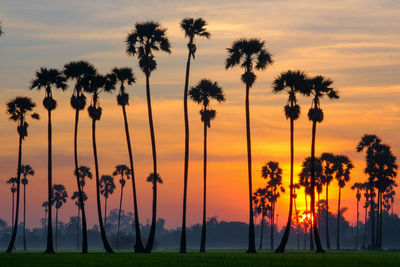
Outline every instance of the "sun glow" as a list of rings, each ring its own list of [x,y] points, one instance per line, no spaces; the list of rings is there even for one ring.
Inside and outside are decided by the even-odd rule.
[[[311,212],[309,211],[304,211],[300,213],[299,218],[299,222],[302,224],[311,224],[313,221],[313,217]]]

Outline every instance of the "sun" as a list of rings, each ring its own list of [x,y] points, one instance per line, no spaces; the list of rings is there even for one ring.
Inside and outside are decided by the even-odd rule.
[[[313,221],[313,217],[311,211],[304,211],[300,213],[299,218],[299,222],[302,223],[307,224],[311,224]]]

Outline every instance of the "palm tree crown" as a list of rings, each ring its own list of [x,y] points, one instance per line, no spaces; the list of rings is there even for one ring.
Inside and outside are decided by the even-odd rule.
[[[123,165],[118,165],[115,167],[115,171],[113,172],[113,176],[120,175],[121,177],[120,181],[121,187],[124,187],[126,182],[125,178],[128,179],[130,179],[131,173],[131,171],[127,165],[125,165],[121,164]]]
[[[21,180],[22,184],[26,185],[28,184],[28,180],[27,178],[28,176],[32,176],[36,173],[35,172],[31,166],[29,165],[22,165],[21,168],[21,174],[23,175],[23,179]]]
[[[80,166],[78,169],[78,175],[80,182],[80,186],[81,184],[82,188],[84,187],[86,182],[86,178],[92,179],[93,178],[92,173],[89,167],[85,166]],[[76,173],[75,174],[76,176]]]
[[[126,68],[113,68],[111,73],[115,76],[115,80],[120,84],[120,90],[118,95],[117,98],[118,105],[129,105],[129,95],[126,93],[125,88],[125,83],[129,85],[131,85],[135,82],[135,78],[131,68],[130,68],[124,67]]]
[[[53,184],[52,197],[52,205],[55,205],[56,210],[57,209],[61,208],[64,203],[66,203],[67,199],[68,199],[68,195],[64,185],[60,184],[55,184],[54,186]]]
[[[5,112],[9,115],[9,119],[16,122],[19,122],[19,125],[17,129],[19,134],[22,138],[23,139],[28,136],[27,130],[29,125],[26,121],[26,117],[30,112],[30,116],[34,119],[38,120],[39,119],[39,115],[38,114],[33,112],[33,110],[36,106],[36,105],[30,98],[26,97],[17,97],[7,102],[7,112]]]
[[[100,193],[106,198],[108,198],[110,194],[113,194],[115,188],[116,188],[113,177],[108,175],[103,175],[100,180]]]
[[[77,191],[75,191],[72,196],[71,199],[73,200],[77,199],[76,200],[75,204],[80,210],[81,208],[79,197],[79,192]],[[88,198],[86,193],[82,191],[82,199],[84,203]]]
[[[211,35],[210,34],[205,27],[207,23],[204,19],[200,18],[195,19],[193,18],[185,18],[181,21],[180,25],[181,29],[185,32],[185,37],[189,38],[188,48],[190,53],[194,60],[195,56],[195,53],[197,49],[196,45],[193,43],[194,41],[195,36],[199,36],[204,37],[208,39]]]

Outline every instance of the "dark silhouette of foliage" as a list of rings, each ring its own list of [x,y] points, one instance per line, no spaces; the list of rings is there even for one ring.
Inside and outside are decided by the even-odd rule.
[[[225,68],[229,69],[239,65],[240,67],[244,69],[244,73],[242,74],[241,79],[246,85],[246,97],[245,101],[246,119],[247,154],[249,189],[249,241],[247,253],[256,253],[255,242],[255,237],[253,216],[252,187],[252,170],[251,147],[250,124],[249,90],[253,85],[256,79],[256,76],[253,70],[264,70],[273,63],[272,56],[265,47],[265,42],[258,39],[241,39],[234,41],[231,47],[227,48],[228,56],[225,63]]]
[[[187,195],[188,169],[189,155],[189,127],[188,110],[187,103],[189,83],[190,67],[191,58],[195,59],[195,55],[197,47],[194,41],[196,36],[210,38],[210,34],[205,27],[207,24],[205,20],[201,18],[193,19],[195,18],[184,18],[180,24],[181,29],[185,32],[185,37],[190,38],[187,45],[188,49],[188,55],[186,67],[184,90],[184,111],[185,133],[185,148],[184,171],[184,183],[182,220],[180,248],[180,253],[186,253],[186,217]]]
[[[86,184],[86,178],[92,179],[93,178],[92,173],[89,167],[81,165],[77,170],[78,175],[77,175],[79,179],[79,183],[82,191],[84,194],[84,188]],[[76,176],[76,173],[75,174]]]
[[[114,193],[115,188],[116,188],[113,177],[108,175],[102,175],[101,179],[100,180],[100,193],[104,196],[105,200],[105,217],[104,221],[105,231],[107,234],[107,201],[109,196]]]
[[[78,212],[76,224],[77,226],[77,250],[81,249],[80,248],[80,237],[79,239],[80,234],[80,230],[81,226],[80,221],[80,213],[82,209],[81,204],[79,191],[75,191],[70,199],[75,200],[75,204],[78,208]],[[82,199],[84,203],[88,198],[85,192],[83,190],[82,193]]]
[[[253,194],[254,214],[255,218],[256,217],[260,216],[261,218],[260,240],[259,249],[261,250],[263,246],[263,242],[264,236],[263,238],[264,230],[264,221],[271,209],[271,207],[268,201],[267,194],[267,189],[265,188],[258,188]]]
[[[59,210],[66,202],[68,198],[68,195],[64,185],[59,184],[55,184],[52,188],[52,200],[51,205],[56,207],[56,222],[55,241],[55,248],[58,249],[58,214]],[[52,208],[49,208],[49,212],[50,210]]]

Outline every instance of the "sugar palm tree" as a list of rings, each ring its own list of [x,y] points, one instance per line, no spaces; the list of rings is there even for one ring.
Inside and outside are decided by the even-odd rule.
[[[100,180],[100,192],[103,196],[105,200],[105,218],[104,220],[105,232],[107,232],[107,201],[109,196],[114,193],[115,188],[116,188],[113,177],[108,175],[102,175],[101,179]]]
[[[6,183],[11,185],[10,192],[11,190],[12,198],[12,208],[11,210],[12,216],[11,215],[12,221],[11,219],[12,226],[12,230],[14,226],[14,220],[15,202],[15,197],[17,181],[17,177],[11,177]]]
[[[354,184],[353,185],[351,188],[352,190],[356,190],[357,211],[356,218],[356,235],[355,250],[358,250],[359,230],[359,203],[361,199],[361,191],[363,190],[364,186],[364,184],[362,183],[358,183],[358,182]]]
[[[134,76],[131,68],[113,68],[112,72],[120,86],[120,90],[117,98],[117,102],[122,108],[123,116],[124,120],[125,132],[127,143],[130,165],[132,179],[133,199],[134,205],[135,235],[136,242],[135,247],[135,252],[143,252],[144,249],[141,237],[139,218],[138,209],[136,187],[134,171],[134,166],[132,150],[130,138],[129,129],[125,106],[129,104],[129,94],[126,92],[125,83],[128,85],[132,85],[135,81],[135,77]]]
[[[338,203],[337,224],[337,250],[340,250],[340,225],[341,211],[340,207],[341,203],[341,189],[345,187],[346,183],[350,181],[351,175],[351,171],[354,167],[353,165],[347,156],[338,155],[335,160],[336,170],[335,177],[338,182],[339,191],[338,192]]]
[[[225,101],[224,93],[222,89],[217,82],[213,82],[207,79],[203,79],[195,86],[191,87],[189,94],[190,98],[196,103],[202,105],[202,109],[200,110],[201,120],[203,123],[204,140],[203,147],[203,213],[202,228],[200,248],[200,252],[205,253],[206,235],[206,184],[207,162],[207,128],[211,127],[211,121],[215,118],[216,114],[215,110],[209,108],[210,102],[213,99],[220,103]],[[181,252],[185,252],[184,251],[181,246]]]
[[[120,180],[119,180],[121,187],[120,201],[119,208],[118,216],[117,231],[117,249],[119,249],[119,242],[120,224],[121,214],[123,198],[123,190],[126,183],[126,180],[130,179],[132,173],[128,166],[124,165],[119,165],[115,166],[115,171],[113,172],[113,176],[120,175]]]
[[[265,42],[258,39],[241,39],[234,41],[231,47],[227,49],[228,55],[225,65],[226,70],[239,65],[244,69],[244,73],[242,74],[241,79],[246,85],[246,97],[245,101],[246,117],[247,156],[249,191],[249,229],[248,246],[247,253],[256,253],[255,244],[255,239],[253,215],[252,194],[252,170],[251,147],[250,124],[249,90],[253,85],[256,79],[256,76],[254,72],[254,68],[257,70],[264,70],[273,63],[272,56],[265,47]]]
[[[180,24],[181,29],[185,32],[185,35],[189,40],[187,45],[188,49],[188,56],[186,66],[186,71],[184,89],[184,110],[185,132],[185,150],[184,173],[184,184],[183,205],[182,226],[181,230],[180,253],[186,253],[186,216],[187,194],[188,171],[189,153],[189,129],[188,110],[187,103],[189,83],[190,67],[191,58],[195,59],[195,55],[197,48],[195,41],[195,36],[201,37],[210,38],[210,34],[205,27],[207,24],[205,20],[201,18],[193,19],[195,18],[184,18]]]
[[[332,86],[333,81],[324,77],[319,75],[310,79],[311,86],[308,89],[307,95],[312,97],[312,103],[308,113],[308,117],[311,122],[312,120],[312,131],[311,154],[311,192],[310,196],[311,200],[310,207],[313,217],[316,218],[315,207],[315,183],[316,178],[314,169],[315,169],[314,163],[315,155],[316,133],[316,129],[317,123],[321,123],[323,121],[324,117],[323,111],[320,106],[320,99],[326,96],[330,99],[338,99],[339,97],[338,93]],[[319,234],[317,225],[314,220],[313,229],[317,253],[323,253],[324,251],[322,247]]]
[[[297,229],[297,250],[300,250],[300,226],[299,217],[300,215],[296,205],[297,195],[296,190],[300,189],[300,184],[296,183],[293,186],[293,199],[296,219]]]
[[[56,108],[57,104],[56,100],[52,97],[52,87],[59,89],[65,90],[66,88],[65,78],[63,77],[61,72],[56,69],[39,68],[41,69],[35,73],[35,78],[31,84],[30,89],[34,89],[37,88],[38,90],[43,89],[45,90],[45,97],[43,101],[43,105],[47,111],[48,115],[48,202],[51,202],[51,198],[52,178],[52,124],[51,115],[52,111]],[[48,224],[48,228],[47,245],[45,253],[54,253],[53,243],[52,236],[52,214],[51,209],[49,209]]]
[[[78,174],[78,167],[79,169],[78,158],[77,144],[78,138],[78,129],[79,115],[80,111],[84,109],[86,104],[86,97],[83,93],[83,82],[87,77],[96,73],[96,71],[93,65],[86,61],[73,61],[64,65],[63,73],[66,79],[70,80],[75,82],[73,93],[71,97],[70,103],[75,112],[74,139],[74,159],[75,169],[74,173],[76,177],[77,186],[78,190],[79,198],[82,214],[82,253],[87,253],[88,248],[87,237],[87,229],[86,216],[84,204],[82,189],[80,185]]]
[[[171,53],[170,48],[170,43],[166,35],[166,29],[162,28],[160,24],[149,20],[148,22],[136,23],[135,28],[132,32],[127,35],[126,42],[127,46],[126,51],[128,55],[137,56],[139,61],[139,66],[145,75],[146,77],[146,94],[148,111],[149,125],[151,138],[153,162],[153,173],[157,174],[157,162],[155,138],[152,113],[150,89],[150,75],[157,68],[157,63],[155,60],[154,53],[159,51],[164,52]],[[153,247],[154,242],[156,225],[157,197],[156,193],[157,191],[157,183],[154,179],[153,186],[153,194],[152,217],[151,226],[148,240],[145,248],[145,252],[150,253]]]
[[[321,162],[322,170],[321,180],[323,185],[325,185],[326,193],[326,200],[325,198],[326,204],[325,214],[326,216],[325,220],[326,234],[326,244],[328,251],[330,248],[329,227],[329,195],[328,190],[330,182],[333,180],[335,171],[336,171],[335,166],[335,162],[336,156],[331,153],[323,153],[320,158]]]
[[[79,239],[80,233],[80,213],[82,208],[81,205],[80,199],[80,195],[78,191],[75,191],[72,196],[71,198],[72,200],[76,200],[75,203],[78,209],[77,222],[77,250],[81,249],[80,248],[80,237]],[[85,202],[88,198],[85,192],[83,190],[82,192],[83,202]]]
[[[24,190],[23,203],[24,201],[23,218],[23,244],[24,250],[27,250],[26,239],[25,228],[26,230],[26,186],[28,183],[28,176],[33,176],[35,173],[33,169],[30,165],[22,165],[21,168],[21,172],[23,176],[23,178],[21,181],[24,187],[23,192]]]
[[[56,212],[56,219],[55,244],[55,248],[58,249],[58,214],[59,210],[67,200],[68,199],[68,195],[64,185],[60,184],[54,184],[52,188],[52,200],[51,204],[55,206]],[[50,206],[49,211],[51,208]]]
[[[260,216],[261,218],[260,241],[259,245],[259,249],[261,250],[263,245],[263,241],[264,237],[263,238],[264,230],[264,219],[267,215],[268,217],[268,212],[270,212],[271,208],[267,198],[267,189],[265,188],[258,188],[253,194],[254,215],[256,217]]]
[[[86,178],[92,179],[93,178],[92,173],[89,167],[82,165],[78,168],[78,176],[81,189],[84,194],[84,188],[86,184]]]
[[[300,71],[292,71],[288,70],[290,71],[283,72],[274,80],[273,87],[273,93],[285,92],[289,95],[287,104],[284,109],[285,111],[286,119],[290,119],[290,140],[291,160],[290,183],[290,195],[289,210],[288,219],[284,233],[280,244],[274,252],[283,253],[284,251],[289,237],[291,226],[292,215],[293,205],[293,178],[294,156],[294,121],[298,119],[300,115],[300,107],[297,103],[297,94],[306,94],[309,87],[308,78],[304,72]]]
[[[45,218],[43,226],[44,230],[46,227],[47,218],[48,210],[48,206],[49,206],[47,201],[45,201],[42,203],[42,207],[44,207],[45,213]],[[44,231],[45,233],[47,232],[45,231]]]
[[[280,192],[284,193],[285,191],[282,185],[282,170],[279,166],[279,162],[269,161],[262,167],[261,174],[262,178],[267,179],[267,187],[268,199],[271,207],[271,211],[270,238],[270,242],[271,250],[275,249],[274,248],[274,238],[275,216],[275,208],[277,200],[280,196]]]
[[[22,150],[22,142],[28,135],[28,125],[27,118],[29,115],[34,119],[39,119],[39,115],[32,110],[37,106],[30,98],[26,97],[17,97],[7,102],[7,109],[6,113],[9,115],[9,119],[17,123],[17,131],[19,136],[17,173],[16,190],[17,194],[16,199],[15,216],[13,226],[11,238],[6,252],[10,253],[14,247],[17,231],[19,208],[20,190],[21,172]]]
[[[97,74],[90,77],[85,81],[86,86],[84,87],[85,91],[92,95],[90,107],[89,105],[88,110],[89,115],[92,120],[92,143],[94,159],[95,167],[96,189],[96,197],[98,218],[100,231],[103,244],[105,250],[109,253],[114,253],[109,243],[105,232],[101,210],[100,193],[100,180],[98,160],[96,138],[96,121],[99,121],[101,119],[102,111],[99,100],[100,94],[103,92],[110,92],[115,89],[115,83],[114,76],[109,75],[105,76]]]

